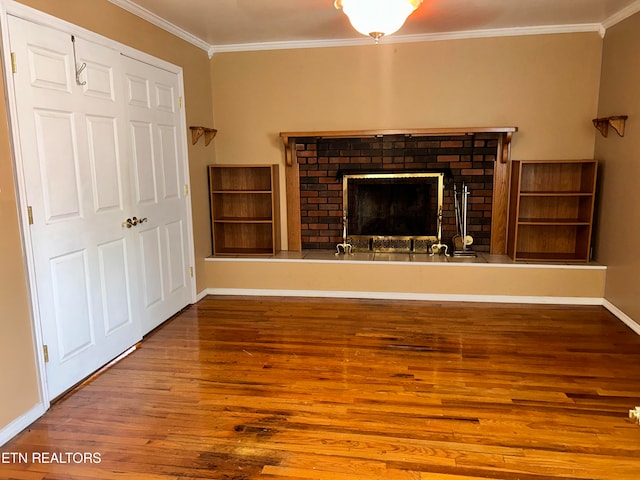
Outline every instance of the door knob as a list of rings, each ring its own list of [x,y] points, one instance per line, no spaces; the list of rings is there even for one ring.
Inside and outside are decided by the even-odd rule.
[[[145,217],[138,219],[137,217],[133,217],[125,220],[122,224],[123,227],[130,228],[137,225],[148,221],[149,220]]]

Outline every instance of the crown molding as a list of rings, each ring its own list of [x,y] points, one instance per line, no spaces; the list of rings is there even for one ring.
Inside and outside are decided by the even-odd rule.
[[[435,41],[482,38],[536,35],[595,32],[603,35],[602,25],[598,23],[584,24],[522,27],[495,29],[474,30],[455,32],[435,33],[412,35],[393,35],[382,38],[380,44],[409,43]],[[271,42],[222,45],[212,45],[209,50],[209,55],[212,56],[217,53],[221,53],[264,50],[336,47],[341,46],[351,46],[374,45],[372,40],[363,36],[362,38],[306,41]]]
[[[602,23],[602,25],[605,30],[610,28],[620,22],[640,11],[640,0],[637,0],[611,16]]]
[[[373,45],[371,39],[364,37],[360,38],[321,40],[262,42],[220,45],[212,45],[182,29],[144,8],[137,5],[131,0],[107,0],[111,3],[186,41],[207,52],[210,58],[217,53],[223,53],[268,50],[337,47],[352,46],[362,46]],[[597,32],[603,37],[606,29],[640,10],[640,0],[636,1],[608,19],[603,24],[597,23],[539,26],[504,28],[410,35],[393,35],[383,38],[381,43],[391,44],[483,38],[572,33]]]
[[[107,0],[111,3],[114,4],[123,9],[174,35],[203,50],[209,52],[211,47],[208,43],[171,23],[159,16],[153,13],[148,10],[137,5],[130,0]]]
[[[247,43],[222,45],[210,45],[209,52],[210,57],[217,53],[241,52],[246,51],[274,50],[289,49],[314,48],[319,48],[349,46],[368,45],[372,44],[371,39],[364,38],[348,39],[316,40],[292,41],[268,42]]]

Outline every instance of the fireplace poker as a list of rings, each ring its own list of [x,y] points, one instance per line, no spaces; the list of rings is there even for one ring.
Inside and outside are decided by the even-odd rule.
[[[470,194],[468,186],[463,182],[463,188],[461,193],[462,197],[462,250],[454,251],[454,256],[464,256],[475,257],[476,253],[469,247],[473,242],[473,237],[467,234],[467,219],[468,197]]]
[[[459,251],[463,249],[463,239],[461,229],[462,220],[461,219],[460,205],[458,199],[458,195],[457,186],[454,182],[453,188],[454,202],[454,209],[456,228],[456,234],[453,236],[452,241],[454,252]]]
[[[336,251],[335,255],[337,256],[341,254],[340,250],[341,248],[344,254],[352,255],[352,246],[347,240],[347,215],[346,210],[343,214],[343,242],[336,245]]]
[[[431,251],[430,255],[433,256],[437,254],[444,254],[445,256],[449,256],[448,252],[448,245],[442,243],[442,220],[443,216],[442,211],[442,206],[440,206],[438,213],[438,220],[437,239],[437,243],[431,244]]]

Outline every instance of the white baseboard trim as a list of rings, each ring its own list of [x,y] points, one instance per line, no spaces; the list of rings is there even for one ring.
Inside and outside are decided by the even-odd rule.
[[[602,305],[603,299],[594,297],[563,297],[529,296],[483,295],[453,294],[435,294],[392,292],[331,291],[319,290],[294,290],[258,289],[210,288],[201,293],[208,295],[257,296],[321,297],[328,298],[348,298],[371,299],[439,301],[464,302],[497,303],[555,304],[572,305]]]
[[[202,291],[198,293],[197,292],[196,298],[194,303],[196,303],[203,299],[203,298],[209,294],[207,289],[206,289]]]
[[[46,410],[43,404],[40,403],[35,405],[32,409],[14,420],[6,426],[0,430],[0,447],[2,446],[18,434],[30,425],[44,414]]]
[[[636,323],[635,321],[606,299],[603,299],[602,305],[611,313],[624,323],[637,334],[640,335],[640,324]]]

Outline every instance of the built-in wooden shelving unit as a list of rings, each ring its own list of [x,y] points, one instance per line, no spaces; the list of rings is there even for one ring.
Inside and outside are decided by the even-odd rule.
[[[209,165],[209,173],[214,255],[274,255],[280,248],[278,186],[278,165]]]
[[[576,161],[512,161],[507,254],[515,260],[544,261],[564,261],[587,262],[590,257],[590,245],[595,194],[597,162],[592,160],[580,160]]]

